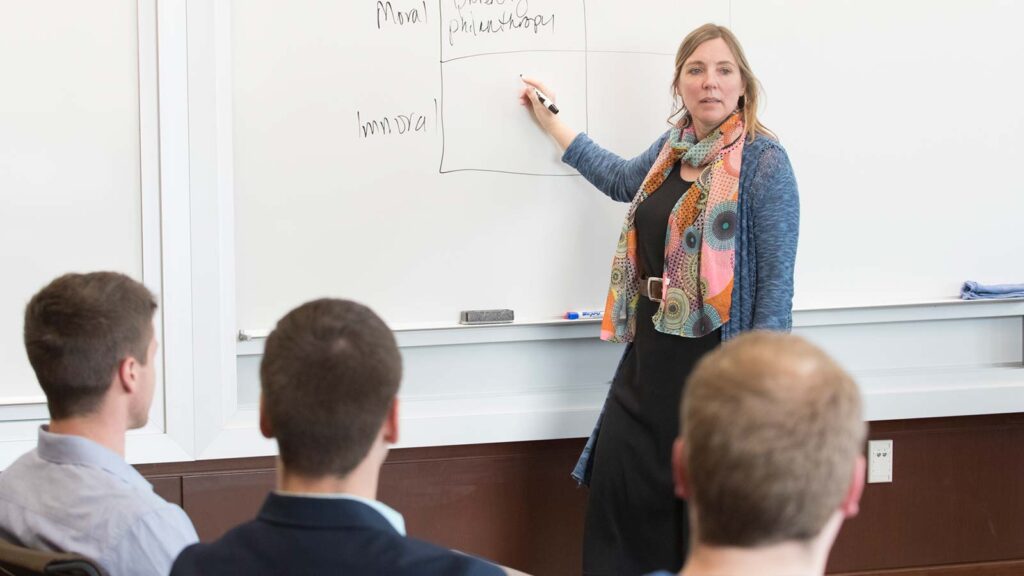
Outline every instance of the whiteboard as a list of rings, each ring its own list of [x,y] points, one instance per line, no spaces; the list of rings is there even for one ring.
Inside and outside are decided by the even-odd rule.
[[[672,105],[666,76],[679,38],[648,39],[643,10],[625,12],[616,27],[588,29],[589,7],[580,0],[538,0],[485,5],[451,0],[442,3],[394,2],[389,4],[410,19],[382,21],[373,3],[317,2],[234,2],[231,12],[237,311],[240,328],[267,328],[296,303],[323,295],[351,297],[372,305],[393,325],[455,321],[464,309],[512,308],[519,319],[550,318],[568,309],[600,307],[604,302],[609,264],[626,206],[603,197],[559,160],[560,153],[518,103],[519,73],[548,79],[556,89],[562,116],[580,129],[603,135],[625,155],[641,153],[663,130]],[[705,10],[679,21],[687,29],[704,21],[711,12],[725,18],[727,5],[708,1]],[[492,31],[509,13],[530,16],[528,27]],[[669,11],[676,2],[664,0],[636,3],[652,13]],[[630,66],[620,85],[610,81],[622,65]],[[636,90],[637,85],[658,84],[659,90]],[[608,52],[588,53],[590,42]]]
[[[520,72],[542,78],[554,88],[564,119],[627,159],[641,152],[666,129],[674,53],[684,33],[709,20],[733,26],[768,94],[763,116],[790,153],[800,187],[802,212],[795,306],[801,308],[866,305],[951,298],[962,280],[1022,281],[1024,239],[1010,233],[1016,216],[1024,212],[1024,191],[1011,169],[1023,152],[1024,109],[1011,103],[1024,81],[1015,73],[1024,40],[1011,29],[1024,18],[1024,4],[1009,1],[941,2],[705,0],[701,1],[467,0],[367,2],[250,0],[231,4],[231,59],[237,322],[239,329],[265,329],[302,300],[323,296],[351,297],[373,306],[393,326],[454,323],[461,309],[510,308],[523,320],[553,319],[566,310],[603,307],[611,258],[626,206],[609,201],[559,160],[559,152],[517,103]],[[984,169],[953,161],[957,149],[984,160]],[[967,106],[968,94],[982,99]]]
[[[27,359],[22,338],[24,308],[31,296],[56,276],[71,271],[115,270],[142,279],[142,238],[137,11],[135,0],[108,0],[98,3],[69,0],[49,0],[36,2],[5,2],[0,9],[0,70],[4,70],[4,89],[0,91],[0,220],[0,245],[4,246],[2,295],[0,306],[0,372],[3,381],[0,404],[45,401]]]
[[[768,92],[764,121],[779,134],[790,155],[800,186],[802,214],[794,303],[797,308],[882,304],[940,299],[956,296],[963,280],[987,282],[1024,282],[1024,235],[1015,232],[1024,209],[1024,182],[1016,170],[1024,153],[1024,108],[1016,104],[1017,94],[1024,93],[1024,77],[1019,73],[1024,41],[1019,29],[1024,19],[1024,2],[1009,0],[960,1],[808,0],[732,0],[733,27]]]

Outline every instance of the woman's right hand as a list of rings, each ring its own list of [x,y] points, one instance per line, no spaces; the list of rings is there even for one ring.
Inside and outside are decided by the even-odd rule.
[[[576,136],[577,132],[564,123],[557,115],[553,113],[543,104],[539,101],[535,90],[539,90],[554,103],[556,98],[553,91],[538,80],[531,77],[521,77],[524,84],[520,96],[520,100],[523,105],[529,107],[538,123],[558,144],[564,150],[568,147]]]

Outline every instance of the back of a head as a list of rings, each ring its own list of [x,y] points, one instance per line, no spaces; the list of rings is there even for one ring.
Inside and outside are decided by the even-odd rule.
[[[85,274],[67,274],[56,279],[32,297],[25,310],[24,339],[27,353],[40,385],[47,397],[51,418],[56,420],[87,415],[95,411],[103,399],[122,360],[130,355],[144,365],[147,361],[147,350],[153,335],[152,318],[157,305],[154,296],[144,285],[122,274],[111,272],[97,272]]]
[[[293,310],[281,319],[267,340],[260,370],[264,409],[278,441],[281,461],[289,471],[311,477],[347,475],[365,458],[378,433],[397,394],[401,377],[401,357],[392,332],[372,310],[355,302],[333,299],[322,299],[307,303]]]
[[[807,542],[816,537],[846,496],[866,434],[859,391],[853,379],[823,351],[798,336],[765,332],[754,332],[740,336],[707,355],[695,369],[686,386],[681,415],[688,480],[688,498],[697,515],[696,541],[713,546],[755,547],[789,541]]]

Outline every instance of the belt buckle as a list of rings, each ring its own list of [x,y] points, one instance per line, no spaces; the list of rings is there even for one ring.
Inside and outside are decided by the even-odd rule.
[[[647,297],[653,302],[661,302],[663,301],[661,297],[663,288],[663,279],[658,277],[647,277]],[[658,281],[659,286],[657,291],[652,290],[652,281]]]

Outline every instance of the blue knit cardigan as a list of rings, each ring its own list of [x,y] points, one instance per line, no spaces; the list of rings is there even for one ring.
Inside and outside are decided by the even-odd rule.
[[[793,275],[799,228],[799,203],[796,180],[786,152],[776,140],[764,135],[745,143],[740,172],[738,213],[738,232],[735,238],[735,269],[729,321],[722,326],[722,339],[727,340],[750,329],[790,330],[792,321]],[[575,169],[597,188],[617,202],[631,202],[656,159],[668,136],[668,130],[642,154],[630,160],[626,160],[600,147],[585,134],[578,134],[565,152],[561,160]],[[588,484],[590,473],[589,458],[600,427],[600,418],[572,475],[582,484]]]

